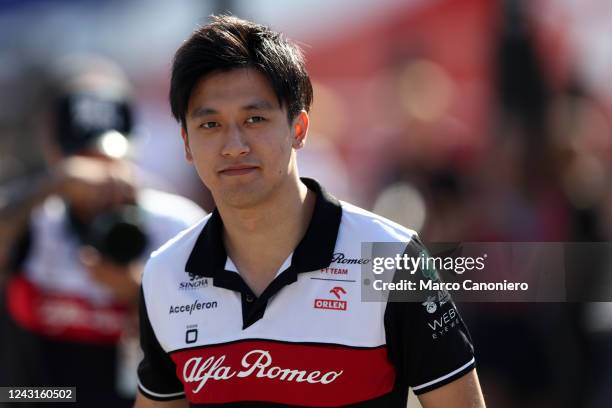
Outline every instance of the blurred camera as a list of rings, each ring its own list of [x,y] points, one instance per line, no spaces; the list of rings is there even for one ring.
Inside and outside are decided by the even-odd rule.
[[[89,227],[89,232],[87,236],[87,243],[99,251],[103,257],[119,265],[126,265],[138,259],[142,256],[147,245],[147,237],[145,233],[140,214],[140,210],[137,206],[130,205],[120,207],[111,211],[105,212],[95,217]]]
[[[97,215],[81,232],[81,238],[84,244],[89,245],[96,249],[103,257],[119,265],[126,265],[142,257],[147,246],[148,240],[142,220],[141,211],[137,206],[131,205],[125,205]]]

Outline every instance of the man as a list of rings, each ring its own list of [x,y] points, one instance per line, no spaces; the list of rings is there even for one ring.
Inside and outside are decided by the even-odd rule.
[[[214,197],[217,209],[199,224],[176,237],[154,254],[146,266],[142,282],[141,343],[145,355],[139,367],[139,393],[135,407],[340,407],[405,407],[409,385],[416,391],[424,407],[483,407],[469,336],[461,320],[438,340],[433,340],[425,322],[427,310],[419,303],[360,302],[361,241],[406,242],[413,250],[421,248],[415,233],[376,215],[335,199],[312,179],[299,179],[295,152],[305,145],[313,90],[298,48],[266,27],[232,17],[213,17],[212,22],[196,31],[177,51],[173,64],[170,97],[173,114],[180,123],[186,156]],[[197,277],[198,285],[187,291],[183,285],[188,276]],[[440,305],[440,313],[455,309],[451,301]]]
[[[49,75],[49,88],[43,118],[48,169],[42,174],[20,180],[0,190],[0,251],[4,252],[0,266],[6,280],[1,309],[0,383],[4,386],[76,386],[76,407],[127,407],[133,404],[136,380],[133,376],[139,356],[131,351],[137,350],[136,306],[144,256],[205,215],[201,209],[188,200],[170,194],[137,188],[129,163],[120,157],[125,151],[133,120],[127,85],[120,71],[110,62],[91,57],[74,57],[59,65],[56,73]]]

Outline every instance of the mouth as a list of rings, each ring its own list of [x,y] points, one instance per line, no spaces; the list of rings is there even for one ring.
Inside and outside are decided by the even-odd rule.
[[[229,166],[219,171],[219,174],[225,176],[237,176],[249,174],[257,170],[258,167],[253,165],[237,165],[233,166]]]

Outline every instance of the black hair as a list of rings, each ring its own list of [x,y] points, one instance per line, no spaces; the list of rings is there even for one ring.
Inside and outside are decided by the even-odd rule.
[[[195,31],[176,52],[173,61],[169,96],[172,114],[185,130],[185,121],[189,99],[193,89],[199,79],[214,72],[243,68],[254,68],[263,74],[268,80],[278,100],[280,106],[286,107],[289,123],[303,110],[308,111],[312,102],[313,94],[311,82],[305,67],[301,50],[280,33],[273,31],[268,27],[232,16],[211,16],[211,22]]]

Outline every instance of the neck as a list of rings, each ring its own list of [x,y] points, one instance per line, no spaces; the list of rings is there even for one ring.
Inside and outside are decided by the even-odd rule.
[[[290,179],[274,196],[254,207],[245,209],[228,207],[218,205],[218,210],[223,220],[224,228],[224,242],[228,255],[236,262],[245,266],[249,264],[263,262],[267,259],[272,263],[282,262],[295,248],[302,238],[309,224],[314,208],[315,194],[309,191],[296,175],[294,179]]]
[[[296,176],[295,180],[291,180],[283,185],[272,197],[254,207],[246,208],[240,208],[218,205],[218,210],[223,220],[224,226],[224,235],[232,242],[239,242],[249,238],[255,241],[255,237],[275,235],[277,232],[298,229],[303,222],[307,211],[306,205],[307,203],[308,189]]]

